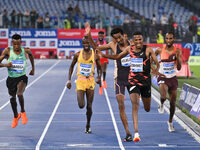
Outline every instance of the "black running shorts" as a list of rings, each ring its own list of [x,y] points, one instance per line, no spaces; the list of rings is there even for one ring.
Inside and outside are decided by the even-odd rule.
[[[14,93],[18,92],[17,91],[17,86],[20,81],[24,82],[27,86],[28,81],[28,77],[26,75],[22,75],[24,76],[16,77],[17,78],[9,77],[7,78],[6,83],[7,87],[9,90],[10,91]]]
[[[135,93],[139,93],[138,94],[142,96],[140,97],[144,97],[147,98],[151,97],[151,86],[150,85],[148,86],[143,86],[135,85],[131,85],[128,90],[129,92],[129,94]]]

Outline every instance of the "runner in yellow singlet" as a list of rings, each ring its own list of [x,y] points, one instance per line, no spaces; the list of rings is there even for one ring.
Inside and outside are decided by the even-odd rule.
[[[94,96],[95,80],[94,75],[94,71],[95,63],[96,61],[97,69],[97,75],[98,73],[97,79],[97,83],[100,84],[101,84],[101,76],[102,72],[101,68],[100,59],[94,52],[94,51],[90,49],[90,46],[89,41],[87,36],[86,36],[82,38],[83,50],[80,50],[82,51],[76,53],[73,58],[71,65],[69,69],[69,74],[67,84],[67,88],[70,89],[71,87],[71,78],[74,67],[75,64],[78,63],[77,70],[77,77],[76,86],[77,96],[79,108],[84,108],[85,104],[85,100],[84,98],[86,93],[87,103],[87,111],[86,113],[87,117],[87,121],[85,133],[91,133],[90,122],[92,115],[92,104]]]

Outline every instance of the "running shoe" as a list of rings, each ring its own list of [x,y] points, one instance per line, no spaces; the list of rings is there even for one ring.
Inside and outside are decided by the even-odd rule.
[[[18,117],[16,119],[14,116],[11,127],[14,128],[18,125],[18,122],[21,117],[20,113],[18,113]]]
[[[165,105],[161,104],[158,106],[158,112],[161,114],[165,113],[164,112],[164,106]]]
[[[102,86],[100,87],[99,88],[99,95],[102,95],[103,94],[103,90]]]
[[[125,138],[124,137],[123,142],[128,142],[132,141],[132,135],[131,134],[127,134]]]
[[[136,132],[134,135],[134,139],[133,140],[134,142],[138,142],[141,141],[140,136],[139,138],[139,133]]]
[[[25,125],[28,121],[27,117],[25,112],[21,112],[22,122],[23,125]]]
[[[103,88],[107,88],[107,84],[105,80],[103,80],[102,88],[103,86]]]
[[[168,123],[168,131],[170,132],[174,132],[175,131],[172,121],[171,124],[168,120],[167,125]]]
[[[89,128],[86,127],[85,133],[88,134],[92,133],[90,126]]]

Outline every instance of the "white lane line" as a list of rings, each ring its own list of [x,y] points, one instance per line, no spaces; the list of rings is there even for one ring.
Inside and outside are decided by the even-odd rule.
[[[183,127],[192,137],[194,137],[197,142],[200,143],[200,136],[196,133],[186,124],[179,118],[178,118],[176,114],[175,113],[173,119]],[[155,96],[153,95],[155,94],[152,94],[152,98],[159,104],[160,102],[159,98]],[[168,108],[165,106],[164,107],[165,111],[169,114],[170,113]]]
[[[119,145],[121,150],[125,150],[124,146],[123,146],[121,138],[119,132],[116,121],[114,115],[110,102],[107,92],[107,91],[104,87],[104,91],[106,99],[108,105],[112,120],[115,131]]]
[[[60,60],[58,61],[53,65],[46,71],[41,75],[29,84],[26,88],[27,89],[30,87],[41,78],[52,69],[60,62]],[[11,102],[9,101],[7,101],[4,105],[0,107],[0,111],[1,110],[5,107]]]
[[[64,88],[59,98],[59,100],[58,100],[56,105],[47,123],[39,140],[36,146],[35,150],[40,150],[40,146],[45,136],[52,121],[54,117],[60,103],[62,99],[67,88],[65,84],[64,87]],[[75,71],[73,71],[72,78],[73,76]],[[76,70],[77,64],[74,69],[75,70]]]
[[[2,79],[1,78],[0,83],[7,79],[7,77],[6,77]],[[36,65],[41,62],[41,60],[37,62],[34,64]],[[31,65],[26,68],[28,69],[32,67],[32,66]]]

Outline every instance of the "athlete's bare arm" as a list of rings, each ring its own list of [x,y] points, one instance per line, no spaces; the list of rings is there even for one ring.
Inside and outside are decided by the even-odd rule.
[[[156,49],[155,54],[156,56],[160,54],[162,50],[160,46],[159,48]]]
[[[8,64],[3,64],[1,63],[4,58],[5,60],[6,56],[8,59],[10,50],[11,49],[7,48],[5,49],[4,50],[1,55],[0,58],[0,67],[5,67],[9,68],[12,67],[12,62],[6,63]]]
[[[130,47],[129,45],[126,49],[119,54],[111,55],[104,54],[100,51],[98,51],[98,54],[103,57],[111,59],[118,60],[124,57],[128,54],[129,54],[130,48]]]
[[[97,75],[97,79],[96,83],[101,84],[101,80],[102,70],[100,60],[99,54],[98,56],[96,53],[95,58],[95,59],[97,67],[97,73],[98,77]]]
[[[75,53],[75,54],[73,58],[72,62],[69,69],[68,79],[67,84],[67,88],[70,89],[71,87],[71,78],[73,71],[74,67],[78,60],[78,55],[79,57],[80,52],[79,52]]]
[[[177,70],[181,70],[181,61],[182,53],[180,49],[177,49],[176,52],[176,58],[177,66]]]
[[[146,52],[146,54],[147,58],[151,59],[149,57],[150,55],[152,60],[155,64],[156,66],[157,67],[153,69],[155,69],[154,72],[155,76],[157,76],[159,68],[159,65],[156,55],[153,50],[151,46],[150,48],[148,45]],[[152,64],[151,67],[152,69]],[[152,63],[152,62],[151,61],[151,63]]]
[[[30,49],[31,48],[25,48],[25,51],[28,55],[32,66],[32,70],[30,71],[29,75],[34,75],[35,71],[34,58],[32,53]]]

